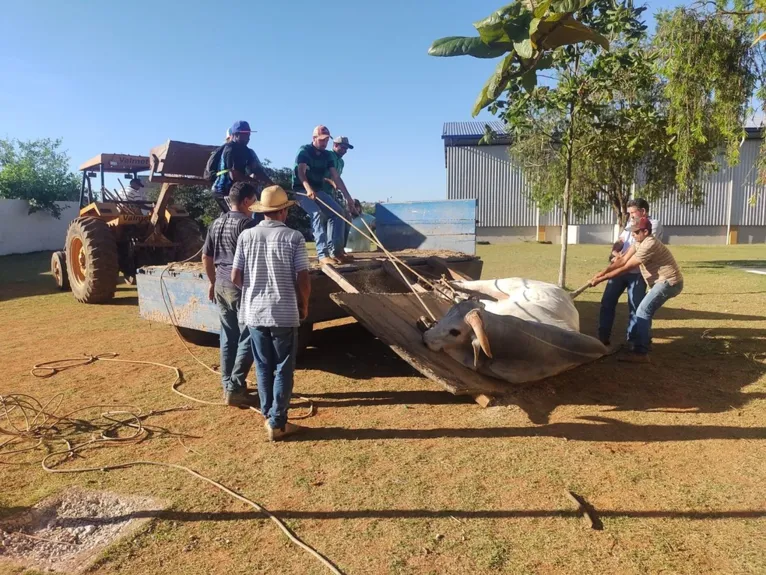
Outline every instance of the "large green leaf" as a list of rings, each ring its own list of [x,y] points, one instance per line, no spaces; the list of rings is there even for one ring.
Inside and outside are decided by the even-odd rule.
[[[487,81],[474,104],[472,112],[472,116],[476,116],[484,108],[496,100],[506,87],[512,75],[511,72],[515,54],[512,50],[498,65],[493,73]]]
[[[542,18],[546,13],[551,5],[552,0],[546,0],[535,7],[533,12],[535,18]]]
[[[539,24],[537,31],[532,38],[533,42],[540,47],[542,41],[542,47],[549,49],[554,49],[561,46],[575,44],[586,41],[591,41],[600,45],[605,49],[609,49],[609,42],[607,38],[583,24],[568,16],[557,22],[551,22],[546,19]]]
[[[488,44],[496,42],[510,42],[511,38],[507,34],[503,27],[507,22],[509,17],[513,19],[521,14],[521,5],[514,3],[505,6],[494,12],[488,17],[473,24],[483,41]]]
[[[580,10],[586,7],[594,1],[592,0],[553,0],[550,7],[554,12],[565,13],[572,13]]]
[[[534,90],[537,84],[537,78],[536,71],[537,70],[533,69],[521,75],[520,82],[525,91],[531,94]]]
[[[531,40],[528,38],[521,42],[514,42],[513,45],[516,52],[521,58],[528,59],[533,57],[534,51]]]
[[[511,46],[510,43],[493,46],[486,45],[479,37],[469,37],[453,36],[439,39],[433,42],[428,51],[428,55],[439,57],[448,57],[468,55],[478,58],[495,58],[505,54]]]

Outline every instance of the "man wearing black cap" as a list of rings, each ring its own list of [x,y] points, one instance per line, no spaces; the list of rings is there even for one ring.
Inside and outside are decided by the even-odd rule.
[[[640,363],[649,361],[648,354],[651,337],[652,317],[666,301],[680,294],[683,289],[683,275],[670,250],[658,239],[652,235],[652,224],[648,217],[643,217],[633,226],[632,233],[634,243],[623,257],[616,259],[614,263],[592,278],[591,285],[595,286],[604,281],[611,279],[639,267],[643,277],[650,289],[639,305],[636,311],[636,340],[632,352],[625,354],[620,360]]]
[[[245,121],[238,121],[229,129],[230,135],[229,141],[225,145],[222,152],[218,175],[213,187],[215,199],[225,213],[229,210],[225,199],[231,187],[234,182],[256,180],[267,186],[274,184],[268,175],[255,152],[248,147],[251,131],[249,124]]]

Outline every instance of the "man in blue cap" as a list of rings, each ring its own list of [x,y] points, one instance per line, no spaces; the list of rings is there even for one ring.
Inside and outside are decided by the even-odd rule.
[[[228,133],[230,136],[222,151],[218,175],[213,186],[214,196],[216,200],[225,212],[229,210],[226,198],[233,183],[239,181],[248,181],[255,180],[266,186],[275,185],[266,172],[255,152],[248,147],[251,131],[249,124],[245,121],[238,121],[233,124]]]

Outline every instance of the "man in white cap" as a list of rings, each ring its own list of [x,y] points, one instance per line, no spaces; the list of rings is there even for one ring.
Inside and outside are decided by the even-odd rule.
[[[318,259],[323,264],[348,263],[352,259],[344,252],[344,240],[345,224],[338,214],[342,214],[346,211],[327,193],[323,189],[325,179],[329,178],[345,197],[350,213],[355,216],[354,202],[336,169],[332,155],[326,148],[330,139],[330,132],[327,127],[320,125],[313,130],[312,143],[301,147],[297,155],[293,175],[293,190],[297,196],[299,205],[308,213],[311,221]]]
[[[265,217],[257,226],[245,230],[239,237],[232,267],[231,281],[242,289],[239,317],[240,323],[247,325],[250,332],[262,414],[266,419],[265,426],[269,441],[277,440],[302,429],[288,422],[288,410],[293,388],[294,372],[298,346],[298,327],[308,314],[310,290],[309,265],[305,242],[301,233],[285,226],[288,210],[295,202],[289,200],[285,191],[279,186],[269,186],[262,191],[260,199],[249,210],[261,214]]]

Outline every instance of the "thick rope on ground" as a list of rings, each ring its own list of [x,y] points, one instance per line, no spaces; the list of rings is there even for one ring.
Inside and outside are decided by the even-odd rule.
[[[76,456],[82,451],[99,446],[136,443],[147,438],[149,428],[142,421],[147,417],[181,409],[185,407],[154,411],[142,416],[140,409],[133,406],[103,405],[90,405],[78,408],[63,415],[56,415],[63,403],[63,394],[56,394],[44,403],[32,396],[24,394],[13,394],[6,396],[0,395],[0,434],[11,437],[0,445],[0,456],[31,452],[43,446],[52,446],[57,443],[64,443],[66,448],[47,454],[40,462],[42,469],[49,473],[73,473],[102,472],[140,466],[154,466],[182,471],[213,486],[267,516],[292,542],[324,565],[332,574],[343,575],[341,571],[328,559],[298,538],[283,522],[258,503],[237,493],[224,485],[186,466],[163,462],[140,460],[108,465],[62,469],[58,466]],[[179,368],[158,362],[116,359],[115,353],[96,355],[84,354],[83,358],[72,358],[50,361],[35,365],[31,371],[35,377],[48,378],[67,369],[93,364],[98,361],[108,361],[160,367],[175,372],[174,387],[182,378]],[[100,414],[101,423],[86,419],[75,419],[73,415],[96,409],[109,409]],[[34,446],[3,452],[4,447],[21,441],[36,441]],[[74,439],[89,431],[90,439],[73,446]],[[173,434],[181,439],[184,434]],[[126,429],[130,433],[121,435]],[[49,408],[56,401],[54,409]]]

